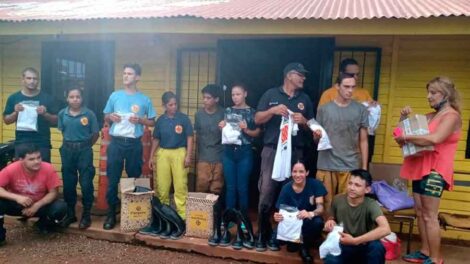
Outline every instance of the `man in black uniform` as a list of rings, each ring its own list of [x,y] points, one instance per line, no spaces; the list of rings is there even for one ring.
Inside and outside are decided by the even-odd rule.
[[[258,226],[259,231],[256,246],[256,251],[265,251],[267,246],[272,250],[279,250],[276,238],[271,226],[270,218],[273,207],[283,183],[272,180],[272,174],[277,145],[280,132],[280,127],[282,116],[289,116],[288,109],[292,112],[291,118],[299,125],[299,130],[296,136],[292,136],[292,161],[302,159],[303,139],[305,133],[310,133],[306,124],[309,119],[313,118],[313,106],[308,95],[302,91],[305,78],[307,71],[301,63],[289,63],[284,69],[284,82],[282,86],[272,88],[264,93],[259,102],[255,119],[255,123],[259,125],[264,125],[264,146],[261,155],[261,172],[258,184],[260,194],[258,207],[259,219]]]

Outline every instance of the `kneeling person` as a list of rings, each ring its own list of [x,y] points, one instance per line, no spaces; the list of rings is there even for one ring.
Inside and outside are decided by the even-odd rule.
[[[305,165],[299,161],[292,167],[292,180],[283,186],[276,204],[278,211],[282,205],[296,207],[299,211],[296,218],[303,220],[301,232],[303,239],[303,243],[301,247],[300,254],[305,264],[314,262],[309,252],[309,251],[316,239],[320,238],[321,233],[324,226],[322,215],[324,211],[323,198],[327,193],[326,189],[320,181],[312,178],[307,178],[309,172],[306,170]],[[278,212],[274,214],[274,220],[281,223],[284,219],[282,214]],[[295,251],[298,249],[296,244],[289,242],[287,246],[288,251]]]
[[[57,199],[58,195],[58,187],[61,185],[60,180],[52,165],[41,160],[41,156],[39,148],[32,144],[22,146],[18,150],[19,160],[9,165],[0,172],[0,245],[5,242],[6,232],[4,225],[4,215],[6,214],[15,216],[38,217],[37,227],[42,231],[50,231],[50,228],[61,224],[66,217],[66,211],[67,207],[65,202]]]
[[[330,254],[325,258],[325,264],[338,263],[385,263],[385,249],[379,240],[391,233],[390,227],[377,202],[370,198],[364,196],[371,191],[372,177],[368,171],[362,169],[352,170],[348,185],[346,194],[340,194],[335,197],[332,204],[330,217],[325,226],[326,231],[331,231],[335,225],[342,223],[345,231],[340,234],[341,252],[341,256],[334,256]]]

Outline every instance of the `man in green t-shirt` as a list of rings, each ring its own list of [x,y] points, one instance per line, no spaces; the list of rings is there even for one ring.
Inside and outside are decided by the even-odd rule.
[[[389,224],[376,201],[364,196],[371,191],[372,177],[368,171],[361,169],[351,171],[351,176],[348,182],[347,193],[337,195],[334,199],[330,211],[330,216],[325,224],[325,229],[329,232],[333,230],[333,227],[339,224],[344,227],[344,232],[340,233],[341,255],[337,256],[327,255],[324,264],[351,263],[385,263],[385,249],[379,240],[391,233]]]
[[[50,127],[56,125],[57,121],[57,114],[60,107],[59,103],[54,100],[52,96],[48,94],[39,88],[39,72],[30,66],[22,71],[22,89],[10,95],[7,100],[3,114],[4,123],[8,125],[16,123],[15,136],[15,155],[18,159],[18,147],[22,145],[36,144],[39,147],[41,154],[42,161],[50,162],[51,152],[51,139]],[[28,116],[26,108],[31,109],[36,112],[36,116],[28,119],[27,123],[32,127],[26,128],[18,125],[18,118],[22,112]]]

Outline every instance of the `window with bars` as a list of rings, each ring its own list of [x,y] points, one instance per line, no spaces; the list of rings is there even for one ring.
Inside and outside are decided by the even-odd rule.
[[[201,48],[199,49],[179,49],[177,57],[177,75],[176,94],[179,101],[179,111],[188,115],[193,125],[194,125],[194,116],[198,109],[202,107],[202,99],[201,90],[208,84],[216,82],[216,70],[217,66],[216,55],[217,53],[215,49],[205,48]],[[193,155],[194,158],[191,172],[194,173],[195,164],[198,158],[196,149],[197,143],[197,135],[194,142]],[[188,185],[193,191],[195,188],[195,178],[190,176]]]
[[[193,123],[194,121],[194,116],[196,112],[202,105],[202,98],[201,91],[204,86],[211,83],[215,83],[216,79],[216,49],[205,49],[182,49],[178,51],[177,74],[177,86],[176,90],[179,101],[179,105],[180,111],[188,115]]]
[[[56,84],[62,87],[66,87],[68,85],[73,84],[80,87],[84,87],[85,81],[86,65],[82,61],[70,60],[71,59],[56,58],[56,64],[55,68],[57,69],[56,74],[55,80]],[[61,96],[66,97],[65,91],[62,92],[65,93]]]
[[[82,88],[83,92],[83,103],[95,113],[100,124],[102,124],[104,117],[102,112],[107,99],[114,89],[114,42],[64,41],[42,42],[41,83],[41,87],[44,87],[45,91],[54,96],[62,108],[66,105],[65,101],[66,91],[70,86],[78,86]]]

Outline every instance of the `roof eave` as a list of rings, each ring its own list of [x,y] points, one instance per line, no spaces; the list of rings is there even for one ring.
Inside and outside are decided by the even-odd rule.
[[[470,34],[470,17],[459,16],[400,19],[394,18],[354,19],[337,19],[333,20],[315,19],[259,19],[255,18],[243,19],[232,19],[202,18],[185,16],[184,17],[150,18],[126,18],[106,19],[94,18],[83,20],[75,20],[71,19],[56,21],[47,20],[9,21],[0,21],[0,35],[38,35],[61,34],[110,34],[133,33],[167,33],[190,34],[220,34],[293,35],[417,35],[438,35],[461,34],[466,35]]]

